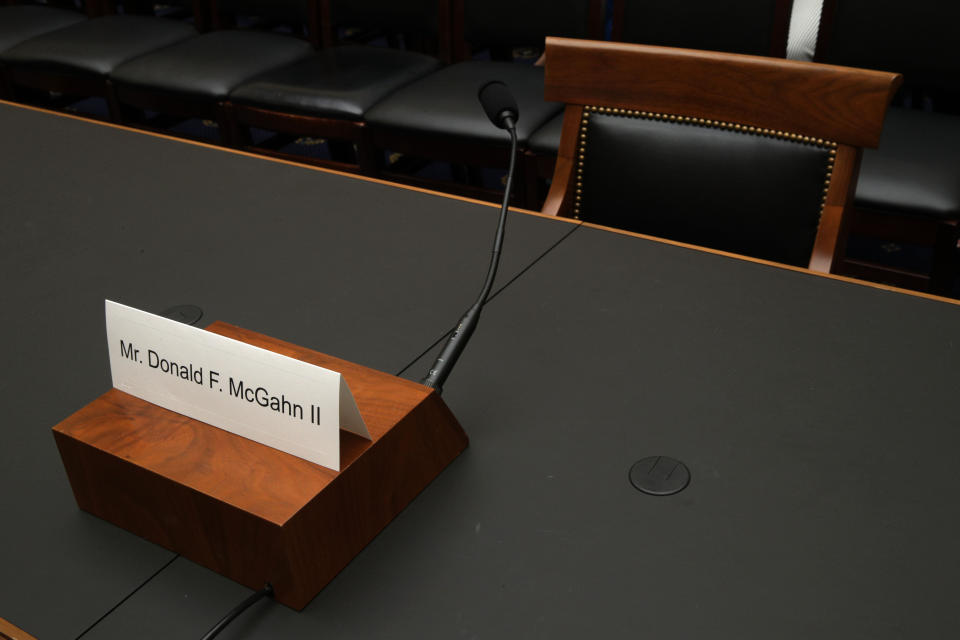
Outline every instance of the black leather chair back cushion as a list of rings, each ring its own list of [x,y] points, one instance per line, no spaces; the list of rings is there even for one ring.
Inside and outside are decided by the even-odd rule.
[[[78,6],[75,0],[21,0],[18,2],[14,2],[10,4],[40,4],[60,8],[72,10],[86,10],[86,2],[82,0],[81,1]]]
[[[817,57],[828,63],[903,73],[904,87],[939,90],[952,94],[960,93],[960,49],[955,44],[960,17],[960,2],[937,0],[842,0],[837,2],[831,28],[824,35],[825,54]]]
[[[231,14],[251,16],[276,20],[288,20],[297,23],[305,23],[308,15],[308,0],[217,0],[217,10]]]
[[[815,240],[828,172],[833,162],[830,147],[703,125],[595,112],[589,115],[585,141],[581,139],[584,158],[579,216],[581,220],[798,266],[807,266]]]
[[[475,50],[491,47],[514,47],[527,46],[537,48],[543,48],[546,35],[577,38],[588,38],[588,28],[589,0],[464,0],[464,22],[465,38]]]
[[[153,0],[122,0],[117,3],[124,13],[131,14],[150,15],[154,15],[156,5],[170,6],[174,6],[192,10],[193,6],[193,0],[165,0],[162,2],[156,2]]]
[[[733,2],[719,2],[715,0],[626,0],[624,9],[621,41],[653,45],[699,49],[766,56],[770,54],[777,0],[737,0]]]
[[[391,30],[395,32],[412,33],[435,37],[439,31],[438,18],[438,0],[334,0],[332,4],[332,21],[337,26],[365,27]]]

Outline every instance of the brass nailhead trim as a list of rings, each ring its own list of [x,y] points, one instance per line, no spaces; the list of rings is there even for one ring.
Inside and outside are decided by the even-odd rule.
[[[583,170],[586,148],[589,117],[591,113],[607,114],[638,118],[659,120],[726,129],[818,146],[829,150],[822,199],[818,216],[818,223],[825,207],[833,173],[838,144],[835,142],[794,133],[708,119],[627,109],[588,105],[584,107],[580,128],[577,171],[573,219],[580,219],[583,190]]]

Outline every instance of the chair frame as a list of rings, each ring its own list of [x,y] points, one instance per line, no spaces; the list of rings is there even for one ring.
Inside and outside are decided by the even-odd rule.
[[[527,149],[524,152],[524,169],[528,202],[529,208],[539,208],[543,202],[544,182],[552,177],[556,167],[556,156]],[[775,11],[769,56],[781,58],[786,58],[789,27],[793,0],[776,0]],[[627,3],[634,0],[607,0],[612,6],[611,41],[616,42],[623,40],[624,24]]]
[[[376,148],[452,163],[455,169],[464,170],[471,179],[478,175],[477,168],[507,169],[511,161],[502,144],[467,143],[462,140],[442,135],[410,135],[402,132],[386,131],[377,127],[370,135]],[[465,0],[451,0],[450,17],[451,21],[452,57],[454,63],[470,60],[473,53],[470,43],[466,40],[465,9]],[[519,148],[514,185],[513,201],[518,205],[531,208],[539,204],[528,192],[528,188],[537,186],[526,177],[527,165],[523,150]],[[443,183],[442,190],[473,198],[498,202],[502,197],[502,191],[486,189],[473,181],[468,184]],[[438,189],[437,181],[381,168],[376,175],[385,179],[418,187]],[[600,38],[603,33],[603,0],[588,0],[588,6],[586,30],[591,37]]]
[[[933,253],[929,272],[919,272],[846,256],[835,266],[835,272],[842,275],[914,290],[923,291],[951,297],[953,284],[958,270],[958,244],[960,240],[960,221],[954,219],[938,220],[909,217],[894,211],[883,211],[860,207],[851,207],[850,233],[880,241],[927,246]]]
[[[926,273],[903,270],[882,264],[846,258],[837,266],[837,270],[844,275],[949,296],[960,260],[960,219],[932,220],[891,211],[877,211],[867,208],[857,207],[852,211],[851,232],[876,239],[927,246],[934,252],[930,271]],[[815,61],[822,62],[829,58],[833,42],[838,0],[823,0],[814,56]]]
[[[228,100],[225,106],[230,133],[228,139],[233,146],[263,154],[370,176],[378,174],[381,162],[371,137],[369,128],[365,122],[306,115],[279,110],[271,110],[237,104]],[[303,136],[330,137],[356,146],[357,160],[356,164],[334,159],[317,159],[284,153],[252,144],[249,132],[251,127],[292,135]],[[337,45],[332,26],[332,12],[330,0],[309,0],[310,15],[317,16],[316,31],[319,35],[318,43],[323,50]],[[450,0],[438,0],[438,57],[442,63],[450,62],[450,33],[449,28]]]
[[[18,99],[18,91],[25,88],[60,93],[75,96],[83,96],[103,98],[107,103],[109,120],[118,123],[124,122],[123,108],[118,100],[113,86],[109,78],[98,78],[78,77],[68,74],[37,70],[9,68],[4,72],[5,92],[14,99]],[[89,0],[85,4],[85,13],[91,18],[116,14],[116,0]],[[202,17],[206,0],[193,0],[194,13],[198,29],[204,21]]]
[[[561,141],[553,182],[542,213],[570,217],[576,203],[579,134],[584,111],[592,106],[704,119],[707,124],[732,123],[790,139],[836,142],[834,166],[824,195],[822,213],[808,268],[828,273],[845,249],[846,209],[852,202],[863,147],[877,146],[887,106],[903,78],[898,74],[754,56],[620,43],[547,38],[546,99],[566,103]]]
[[[0,96],[15,101],[23,101],[20,92],[24,89],[31,89],[69,94],[86,95],[107,98],[107,89],[102,81],[63,76],[47,72],[22,70],[0,65]],[[107,0],[87,0],[81,13],[86,14],[88,18],[98,17],[103,14],[101,4]],[[5,0],[2,6],[13,6],[19,3],[14,0]]]
[[[171,115],[182,119],[201,118],[216,122],[221,144],[231,147],[243,147],[241,133],[236,125],[233,112],[227,99],[214,103],[202,98],[189,98],[167,95],[157,91],[135,88],[118,89],[112,81],[108,80],[108,99],[117,122],[147,130],[163,132],[163,127],[169,124]],[[225,26],[218,18],[217,0],[192,0],[197,21],[203,19],[203,26]],[[313,34],[319,32],[318,12],[311,9],[306,16],[313,22],[307,25],[307,33],[302,39],[312,44],[316,41]],[[161,114],[156,123],[146,122],[137,114],[144,111],[154,111]],[[317,0],[310,0],[311,5]],[[115,0],[104,0],[111,3]],[[299,37],[291,34],[291,38]]]

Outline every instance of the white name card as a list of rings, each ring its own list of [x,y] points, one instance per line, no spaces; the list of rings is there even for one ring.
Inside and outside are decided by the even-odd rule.
[[[368,439],[369,435],[350,390],[339,373],[165,318],[141,311],[107,300],[105,306],[107,336],[113,385],[118,389],[157,405],[337,471],[340,465],[339,429],[344,429]]]

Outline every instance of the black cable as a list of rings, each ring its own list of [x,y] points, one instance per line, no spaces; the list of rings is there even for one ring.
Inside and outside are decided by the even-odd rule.
[[[271,584],[267,583],[263,589],[249,596],[242,602],[225,615],[220,621],[203,636],[202,640],[210,640],[218,635],[222,630],[247,609],[262,598],[267,596],[273,597],[274,591]]]
[[[573,233],[581,227],[578,225],[570,225],[571,229],[561,236],[551,245],[518,272],[512,275],[506,283],[503,283],[497,291],[490,294],[487,299],[487,303],[493,300],[502,293],[509,286],[532,269],[542,260],[568,238]],[[421,359],[425,357],[444,341],[449,333],[448,331],[436,339],[393,375],[397,377],[403,377],[410,368],[417,364]]]

